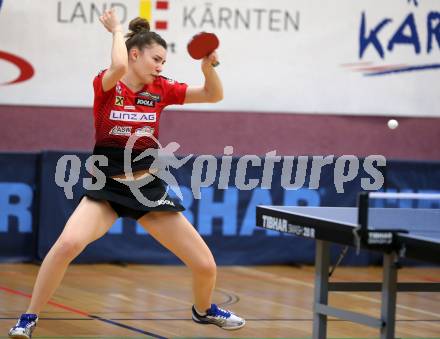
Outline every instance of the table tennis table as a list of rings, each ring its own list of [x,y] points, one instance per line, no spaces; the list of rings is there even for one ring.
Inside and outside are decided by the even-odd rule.
[[[316,240],[314,301],[313,314],[313,339],[324,339],[327,335],[327,316],[332,316],[380,329],[380,339],[392,339],[395,334],[395,319],[397,292],[440,292],[440,283],[398,283],[397,272],[400,257],[410,258],[440,264],[440,209],[390,208],[369,208],[365,210],[355,207],[296,207],[274,206],[256,206],[256,225],[268,229],[292,234]],[[330,244],[335,243],[366,250],[378,251],[383,254],[383,279],[382,283],[366,282],[329,282]],[[366,292],[381,291],[381,317],[376,318],[363,314],[328,306],[328,291],[359,291]],[[361,227],[363,222],[368,222],[368,233],[365,227]]]

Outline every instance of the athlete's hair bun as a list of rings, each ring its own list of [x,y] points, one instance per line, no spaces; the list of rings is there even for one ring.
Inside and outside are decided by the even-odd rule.
[[[130,38],[139,33],[144,32],[149,32],[150,30],[150,26],[149,21],[145,19],[140,17],[135,17],[137,18],[132,19],[129,24],[129,28],[130,32],[126,34],[126,38],[130,39]]]
[[[156,43],[163,47],[166,51],[167,47],[167,42],[158,34],[156,32],[150,31],[150,26],[149,22],[145,19],[140,17],[137,17],[130,21],[129,26],[129,32],[125,36],[127,39],[125,43],[128,51],[135,47],[141,50],[146,46],[150,46],[154,43]]]

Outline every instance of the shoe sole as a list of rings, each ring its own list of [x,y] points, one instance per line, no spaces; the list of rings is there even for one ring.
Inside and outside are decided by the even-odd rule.
[[[221,327],[222,329],[227,330],[237,330],[245,326],[246,323],[245,320],[242,324],[234,327]]]
[[[237,330],[245,326],[246,322],[245,321],[240,325],[232,327],[223,327],[218,325],[214,323],[208,322],[203,322],[193,317],[192,316],[192,320],[197,323],[203,325],[214,325],[221,328],[221,329],[228,330]]]
[[[16,335],[9,335],[9,338],[16,339],[30,339],[30,337],[26,335],[23,335],[20,334]]]

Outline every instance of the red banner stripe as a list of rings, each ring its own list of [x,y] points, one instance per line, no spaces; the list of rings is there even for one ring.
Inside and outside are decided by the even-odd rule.
[[[168,25],[167,21],[156,21],[155,24],[155,28],[158,30],[166,30],[167,28],[167,23]]]
[[[156,9],[159,10],[167,10],[168,8],[168,1],[157,1],[156,4]]]

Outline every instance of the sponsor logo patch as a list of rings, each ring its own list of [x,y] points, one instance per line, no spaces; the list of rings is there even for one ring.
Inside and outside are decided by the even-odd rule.
[[[146,127],[138,128],[135,130],[135,134],[138,136],[150,136],[154,134],[155,129],[149,126],[144,126]]]
[[[136,98],[136,105],[139,105],[151,107],[155,107],[155,103],[156,103],[154,100],[141,98]]]
[[[119,83],[116,85],[116,90],[117,94],[121,95],[122,93],[122,89]]]
[[[156,94],[153,94],[147,91],[145,91],[138,94],[140,96],[145,97],[151,100],[158,102],[160,102],[161,98],[160,95]]]
[[[110,113],[110,120],[122,121],[131,122],[156,122],[156,113],[154,112],[149,113],[141,112],[129,112],[112,110]]]
[[[121,96],[116,96],[115,99],[115,105],[118,106],[124,106],[124,98]]]
[[[131,105],[127,105],[129,106],[124,106],[124,110],[135,110],[135,106]]]
[[[166,205],[175,206],[174,202],[173,202],[169,200],[158,200],[157,203],[159,205]]]
[[[109,133],[110,134],[115,135],[126,136],[130,136],[131,134],[132,127],[130,126],[114,126]]]

